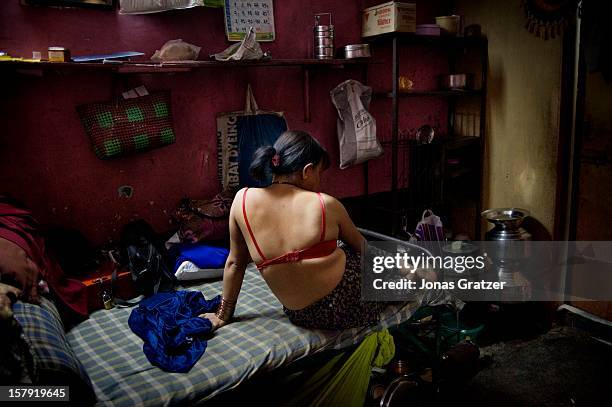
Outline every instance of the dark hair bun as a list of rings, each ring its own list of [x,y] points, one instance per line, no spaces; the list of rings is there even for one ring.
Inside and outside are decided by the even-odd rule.
[[[267,178],[268,171],[274,174],[291,174],[302,170],[307,164],[311,163],[316,166],[321,162],[325,169],[329,167],[330,161],[328,153],[315,138],[305,131],[293,130],[284,132],[278,139],[273,146],[267,146],[261,147],[255,151],[252,162],[250,166],[250,172],[253,178],[259,181],[263,181]],[[272,166],[273,158],[275,162]]]

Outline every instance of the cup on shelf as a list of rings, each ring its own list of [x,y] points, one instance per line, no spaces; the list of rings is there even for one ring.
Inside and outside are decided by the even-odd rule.
[[[457,15],[452,15],[448,16],[442,16],[436,17],[436,24],[439,25],[444,33],[455,36],[461,32],[461,16]]]

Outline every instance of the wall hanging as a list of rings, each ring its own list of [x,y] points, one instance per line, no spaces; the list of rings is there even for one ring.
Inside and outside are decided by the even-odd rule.
[[[228,41],[241,41],[246,35],[252,26],[257,34],[257,40],[267,42],[274,41],[275,37],[274,15],[273,8],[273,0],[261,0],[257,1],[245,0],[225,0],[225,27]]]
[[[576,0],[523,0],[522,4],[527,18],[527,22],[525,28],[538,37],[544,38],[546,40],[560,36],[568,25],[576,6]]]

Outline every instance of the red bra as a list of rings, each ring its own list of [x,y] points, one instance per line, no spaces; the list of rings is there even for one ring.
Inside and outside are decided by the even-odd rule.
[[[246,202],[246,195],[249,188],[245,188],[242,205],[243,215],[248,231],[258,253],[263,261],[256,265],[260,270],[268,266],[275,264],[294,262],[305,259],[310,259],[328,256],[336,249],[337,245],[336,239],[324,241],[326,225],[326,212],[323,198],[320,193],[317,193],[320,203],[322,213],[320,241],[314,245],[305,249],[292,251],[272,259],[266,259],[255,238],[247,217],[245,202]]]

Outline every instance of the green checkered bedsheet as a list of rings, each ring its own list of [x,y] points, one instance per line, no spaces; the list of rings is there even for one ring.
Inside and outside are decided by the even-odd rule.
[[[316,331],[303,329],[291,324],[282,311],[282,307],[252,264],[247,270],[236,310],[236,321],[218,330],[209,341],[205,353],[189,373],[167,373],[149,363],[142,350],[142,342],[130,329],[127,322],[131,309],[101,310],[93,313],[89,319],[71,330],[67,336],[71,346],[90,376],[100,405],[131,406],[151,406],[192,404],[203,402],[222,392],[229,390],[259,373],[270,371],[317,352],[329,349],[340,349],[357,343],[369,332],[385,327],[396,325],[408,319],[413,313],[415,306],[389,306],[383,314],[378,327],[360,328],[342,331]],[[187,288],[201,290],[207,299],[221,293],[221,280]]]

